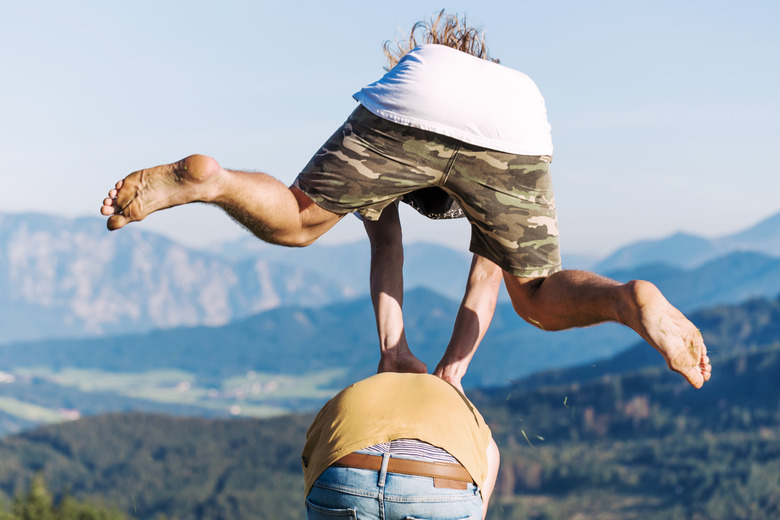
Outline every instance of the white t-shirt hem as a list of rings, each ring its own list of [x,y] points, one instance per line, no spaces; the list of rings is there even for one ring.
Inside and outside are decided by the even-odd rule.
[[[520,144],[486,138],[478,136],[460,129],[434,122],[402,115],[383,109],[369,98],[359,95],[362,93],[356,93],[354,98],[373,114],[381,118],[395,123],[446,136],[473,145],[512,154],[534,156],[553,155],[553,148],[526,147]]]

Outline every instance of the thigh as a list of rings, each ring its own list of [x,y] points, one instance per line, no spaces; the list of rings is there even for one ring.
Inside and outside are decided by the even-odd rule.
[[[532,278],[548,275],[561,269],[557,221],[548,156],[524,156],[477,148],[469,145],[463,145],[444,186],[449,191],[457,198],[472,226],[471,251],[491,260],[508,272],[516,276]]]
[[[460,143],[453,139],[394,123],[375,116],[361,106],[349,118],[345,123],[321,148],[303,169],[296,180],[296,185],[318,205],[332,212],[343,214],[357,211],[370,220],[376,220],[384,207],[400,197],[416,190],[438,185],[443,180],[443,174],[452,162]]]

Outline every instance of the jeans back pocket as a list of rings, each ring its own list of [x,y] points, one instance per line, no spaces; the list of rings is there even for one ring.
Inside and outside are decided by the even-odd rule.
[[[343,519],[358,520],[356,510],[347,508],[345,509],[335,509],[323,507],[312,503],[307,498],[306,503],[307,520],[330,520]]]

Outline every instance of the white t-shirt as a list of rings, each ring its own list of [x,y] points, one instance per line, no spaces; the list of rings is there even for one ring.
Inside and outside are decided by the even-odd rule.
[[[520,155],[552,155],[553,148],[544,99],[534,82],[523,73],[442,45],[426,44],[417,47],[402,58],[397,65],[380,79],[357,92],[353,97],[372,113],[387,120],[454,138],[477,146]]]

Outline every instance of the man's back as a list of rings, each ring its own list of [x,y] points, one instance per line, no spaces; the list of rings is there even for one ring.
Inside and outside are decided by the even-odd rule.
[[[354,384],[340,392],[323,407],[309,429],[302,457],[306,487],[307,518],[311,520],[349,518],[396,520],[406,518],[483,518],[498,473],[499,453],[489,429],[479,413],[460,391],[445,381],[429,374],[381,373]]]
[[[307,493],[321,472],[344,455],[378,444],[401,438],[417,439],[448,451],[467,469],[479,486],[485,478],[487,470],[486,451],[491,439],[490,431],[476,408],[453,386],[434,376],[426,374],[381,373],[363,380],[343,390],[323,407],[309,429],[302,457]]]

